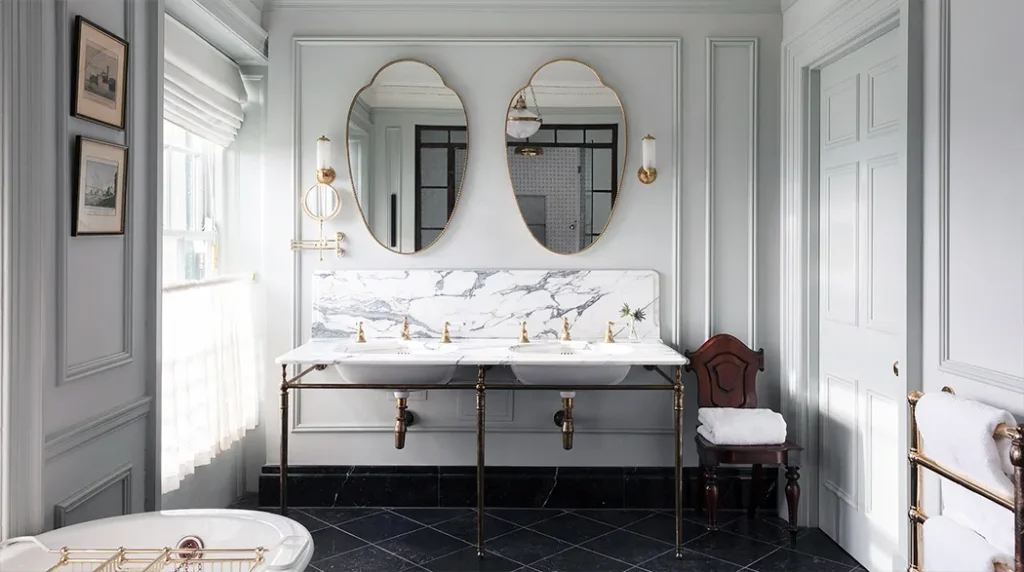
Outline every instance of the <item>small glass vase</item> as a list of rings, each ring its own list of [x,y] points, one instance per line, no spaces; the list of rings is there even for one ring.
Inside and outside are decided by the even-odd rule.
[[[639,341],[639,336],[636,329],[636,319],[630,319],[630,328],[629,339],[635,341]]]

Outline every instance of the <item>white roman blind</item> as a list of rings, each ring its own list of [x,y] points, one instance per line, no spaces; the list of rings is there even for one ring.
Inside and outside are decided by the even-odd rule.
[[[244,118],[242,105],[246,102],[247,96],[239,68],[233,61],[175,19],[165,15],[164,113],[165,119],[216,144],[227,147],[233,142]]]

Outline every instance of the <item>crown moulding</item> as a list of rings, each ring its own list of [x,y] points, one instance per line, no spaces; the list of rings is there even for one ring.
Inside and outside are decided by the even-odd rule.
[[[426,11],[449,10],[462,10],[506,12],[517,11],[580,11],[659,12],[730,14],[782,14],[781,0],[517,0],[511,3],[507,0],[266,0],[265,11],[282,10],[365,10],[369,11],[420,10]]]

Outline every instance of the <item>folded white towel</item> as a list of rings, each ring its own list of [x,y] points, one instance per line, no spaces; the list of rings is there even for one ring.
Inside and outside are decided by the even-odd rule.
[[[1005,472],[1004,460],[1008,458],[1004,448],[992,435],[998,423],[1015,424],[1015,419],[1009,412],[975,401],[940,392],[934,392],[923,395],[916,407],[916,419],[922,438],[923,451],[927,456],[1007,497],[1013,497],[1013,483]],[[1004,551],[1013,553],[1013,513],[952,483],[942,482],[943,514],[983,536],[991,544]]]
[[[942,513],[959,524],[983,536],[987,542],[1005,554],[1013,554],[1015,549],[1014,518],[1013,512],[1002,507],[948,480],[942,479],[941,484]]]
[[[710,442],[719,445],[759,445],[784,443],[786,439],[786,422],[780,414],[769,409],[751,409],[706,407],[698,409],[698,433]]]
[[[973,531],[958,524],[946,516],[936,516],[927,519],[923,525],[924,547],[924,557],[923,568],[928,572],[994,572],[996,563],[1003,563],[1012,567],[1013,558],[988,542]]]

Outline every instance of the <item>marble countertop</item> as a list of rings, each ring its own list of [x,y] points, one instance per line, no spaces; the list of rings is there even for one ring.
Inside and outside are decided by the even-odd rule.
[[[620,341],[610,344],[595,340],[584,340],[565,342],[554,340],[537,340],[521,345],[516,339],[453,339],[451,343],[441,343],[435,340],[419,340],[381,339],[358,343],[352,340],[335,338],[312,340],[276,358],[275,363],[282,365],[335,365],[340,364],[363,365],[530,365],[557,366],[584,365],[645,365],[658,366],[685,365],[689,360],[660,340]]]

